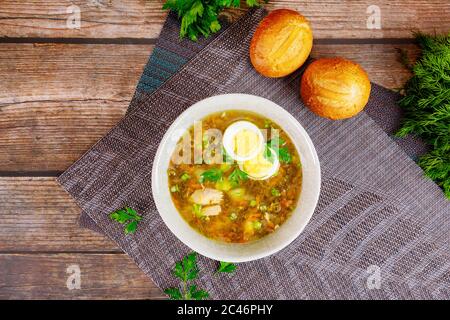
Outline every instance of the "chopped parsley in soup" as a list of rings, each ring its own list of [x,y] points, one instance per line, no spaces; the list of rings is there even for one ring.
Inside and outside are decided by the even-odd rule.
[[[178,148],[174,151],[168,170],[169,187],[174,205],[185,220],[197,231],[209,238],[225,242],[242,243],[253,241],[273,232],[287,220],[296,206],[300,195],[302,182],[302,172],[300,158],[296,149],[289,137],[278,124],[257,114],[245,111],[234,110],[209,115],[201,121],[202,129],[199,139],[194,138],[199,135],[192,126],[189,130],[189,136],[193,139],[188,143],[190,161],[175,161],[183,152]],[[221,137],[205,134],[215,128],[221,133]],[[200,161],[195,157],[199,149],[201,157]],[[181,139],[178,146],[182,144]]]

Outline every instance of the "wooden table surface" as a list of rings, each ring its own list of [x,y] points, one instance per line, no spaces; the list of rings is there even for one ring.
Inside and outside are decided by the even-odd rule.
[[[80,211],[73,201],[57,184],[55,179],[113,126],[124,114],[144,66],[167,14],[161,10],[162,0],[50,0],[0,0],[0,299],[142,299],[163,298],[161,291],[109,239],[79,227],[77,221]],[[450,31],[450,2],[446,0],[375,0],[312,0],[308,1],[278,0],[267,4],[268,10],[285,7],[298,10],[310,19],[315,35],[314,57],[339,55],[357,61],[367,70],[372,81],[392,89],[401,87],[410,74],[399,62],[398,48],[407,49],[413,59],[419,53],[413,41],[411,31],[446,32]],[[80,270],[81,282],[80,289],[67,284],[77,265]],[[81,26],[78,30],[67,26],[77,9],[80,8]],[[373,29],[370,18],[379,7],[381,16],[381,29]]]

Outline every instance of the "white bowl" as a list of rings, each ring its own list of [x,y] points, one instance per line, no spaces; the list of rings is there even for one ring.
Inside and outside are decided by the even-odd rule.
[[[162,219],[176,237],[193,250],[200,254],[215,260],[231,262],[242,262],[254,260],[268,256],[275,253],[288,245],[299,236],[309,221],[315,209],[319,197],[321,181],[320,166],[317,154],[313,144],[306,131],[293,116],[272,101],[256,96],[244,94],[227,94],[208,98],[196,103],[181,114],[170,127],[162,139],[156,154],[152,170],[152,190],[155,203]],[[292,140],[301,158],[303,179],[302,184],[302,189],[297,207],[289,218],[274,232],[256,241],[240,244],[225,243],[210,239],[204,236],[191,227],[178,212],[171,199],[169,188],[167,172],[171,156],[180,138],[193,124],[195,120],[200,120],[213,113],[227,110],[245,110],[259,114],[279,124]]]

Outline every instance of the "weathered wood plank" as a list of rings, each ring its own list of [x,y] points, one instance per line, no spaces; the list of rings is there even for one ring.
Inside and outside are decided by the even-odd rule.
[[[5,161],[0,167],[0,172],[11,165],[23,170],[52,170],[62,167],[57,163],[65,162],[64,167],[75,160],[86,146],[94,143],[100,134],[104,134],[125,112],[143,68],[152,49],[151,45],[68,45],[56,44],[44,45],[22,44],[5,44],[0,46],[0,127],[0,149],[6,157],[1,159]],[[26,148],[34,160],[27,164],[23,162],[22,152]],[[91,137],[81,137],[76,133],[88,129],[97,132]],[[12,141],[11,148],[6,148],[8,141]],[[92,124],[91,128],[85,127],[88,122]],[[51,156],[42,158],[43,153]],[[15,114],[12,119],[9,115]]]
[[[162,299],[165,295],[152,282],[132,261],[126,254],[0,254],[0,299],[138,299]],[[76,269],[68,270],[69,266],[78,266],[80,271],[81,288],[69,290],[67,284],[68,278]]]
[[[37,101],[44,101],[99,100],[107,100],[125,103],[130,100],[144,66],[152,50],[153,45],[81,45],[59,44],[1,44],[0,49],[0,106],[7,104],[30,103]]]
[[[54,178],[26,177],[2,177],[0,181],[0,201],[1,205],[0,212],[0,252],[29,252],[33,251],[52,252],[120,252],[119,248],[108,238],[78,226],[77,220],[81,211],[74,201],[58,184]]]
[[[158,36],[166,15],[162,10],[162,1],[156,0],[60,0],[53,1],[49,0],[38,1],[30,0],[2,0],[0,7],[0,36],[16,37],[85,38],[154,38]],[[78,6],[81,20],[80,28],[67,28],[74,25],[71,18],[76,16],[77,11]]]
[[[46,45],[42,46],[6,44],[0,46],[0,147],[0,171],[63,171],[112,127],[124,114],[137,82],[151,50],[151,46],[107,45]],[[418,50],[412,45],[315,45],[313,53],[313,57],[333,56],[338,55],[360,62],[368,72],[372,81],[389,88],[400,88],[410,74],[398,61],[397,46],[409,50],[415,55]]]
[[[87,1],[75,0],[38,1],[30,0],[2,0],[0,7],[0,36],[17,37],[47,37],[56,38],[60,37],[69,38],[77,37],[84,38],[157,38],[165,18],[166,13],[161,10],[163,0],[91,0]],[[277,8],[291,8],[300,11],[312,21],[315,38],[404,38],[411,37],[411,30],[420,30],[426,32],[447,32],[450,28],[450,2],[440,0],[400,0],[396,1],[380,0],[375,3],[369,0],[351,1],[330,0],[321,1],[271,0],[266,7],[270,10]],[[73,4],[78,6],[81,11],[81,29],[67,29],[67,20],[73,13],[67,13],[67,8]],[[381,9],[381,29],[367,29],[367,20],[371,13],[369,6],[376,5]]]
[[[111,128],[123,115],[128,105],[128,101],[115,101],[103,99],[94,100],[70,101],[32,102],[16,104],[0,107],[0,171],[62,171],[79,158],[82,154]]]

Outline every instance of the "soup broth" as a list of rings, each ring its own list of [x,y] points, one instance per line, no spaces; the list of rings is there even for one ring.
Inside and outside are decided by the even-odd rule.
[[[223,163],[212,163],[204,160],[201,164],[194,164],[195,147],[200,147],[194,138],[194,127],[189,128],[189,135],[193,138],[190,144],[191,152],[191,163],[181,163],[174,161],[174,156],[180,156],[179,148],[174,152],[168,170],[169,187],[171,192],[172,200],[179,213],[194,229],[209,238],[230,243],[243,243],[256,240],[273,232],[287,220],[296,206],[301,192],[302,174],[300,158],[294,145],[289,137],[278,124],[257,114],[244,111],[235,110],[211,114],[202,120],[202,132],[211,129],[218,129],[223,133],[231,125],[239,121],[250,122],[260,129],[267,129],[267,134],[260,155],[265,157],[264,163],[268,168],[273,165],[277,172],[266,178],[256,177],[252,170],[266,170],[263,165],[254,165],[253,160],[245,162],[233,161],[221,145],[216,153],[212,152],[215,159],[219,158],[224,159]],[[204,149],[218,142],[202,134],[200,146]],[[272,152],[278,144],[279,148],[275,155]],[[279,143],[271,144],[275,140]],[[277,132],[279,138],[273,133]],[[256,143],[249,146],[254,147]],[[279,165],[275,167],[278,161]]]

